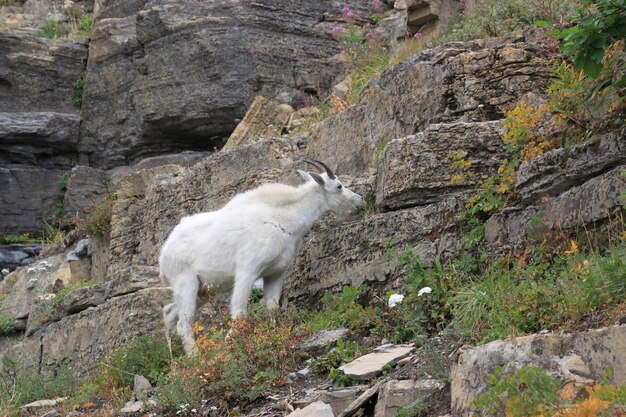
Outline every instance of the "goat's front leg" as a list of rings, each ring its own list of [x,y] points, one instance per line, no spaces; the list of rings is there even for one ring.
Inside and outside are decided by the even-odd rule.
[[[235,319],[246,310],[246,309],[253,284],[258,277],[258,273],[249,272],[238,272],[235,279],[231,301],[231,319]]]
[[[178,282],[173,286],[175,303],[178,311],[177,334],[181,337],[187,355],[192,356],[196,351],[194,338],[192,328],[193,319],[195,314],[197,297],[199,286],[199,281],[195,274],[190,274],[185,276],[180,276]]]
[[[280,307],[280,300],[284,283],[286,272],[280,274],[275,276],[264,278],[264,284],[263,288],[265,305],[268,309],[272,309]]]

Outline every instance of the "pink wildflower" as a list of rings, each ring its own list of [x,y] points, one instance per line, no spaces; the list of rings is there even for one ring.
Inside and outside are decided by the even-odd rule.
[[[337,36],[339,35],[343,32],[344,28],[340,26],[335,26],[331,29],[331,33],[333,36]]]
[[[342,10],[343,13],[346,17],[351,18],[353,17],[353,13],[350,8],[348,4],[344,4]]]
[[[414,39],[418,40],[422,38],[423,36],[423,34],[419,32],[418,32],[413,35]]]
[[[380,0],[373,0],[373,3],[374,9],[378,12],[382,11],[383,7],[382,5],[382,1]]]

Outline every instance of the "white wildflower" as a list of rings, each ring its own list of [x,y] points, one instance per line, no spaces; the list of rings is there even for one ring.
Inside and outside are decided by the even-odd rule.
[[[404,295],[398,293],[394,293],[396,294],[392,294],[389,298],[388,303],[389,308],[393,308],[398,304],[402,303],[403,299],[404,299]]]
[[[6,268],[4,268],[0,273],[3,275],[7,275],[9,272],[10,271]]]
[[[427,294],[432,292],[432,288],[430,287],[425,287],[421,289],[420,289],[417,295],[421,297],[423,294]]]

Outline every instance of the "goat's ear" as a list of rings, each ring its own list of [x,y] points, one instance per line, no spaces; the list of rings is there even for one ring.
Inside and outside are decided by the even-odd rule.
[[[314,181],[318,183],[319,185],[324,186],[325,184],[323,179],[319,174],[312,172],[308,172],[300,170],[298,170],[298,172],[305,181]]]
[[[305,171],[301,170],[297,170],[298,174],[307,182],[309,181],[313,181],[313,179],[309,173]]]
[[[325,185],[324,179],[318,174],[313,172],[309,172],[309,174],[315,182],[317,182],[320,186],[324,187]]]

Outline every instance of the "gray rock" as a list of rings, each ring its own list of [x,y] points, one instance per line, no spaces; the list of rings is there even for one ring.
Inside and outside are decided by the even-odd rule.
[[[60,415],[58,411],[53,409],[54,410],[51,410],[42,415],[41,417],[59,417],[59,415]]]
[[[89,239],[87,238],[80,240],[77,244],[75,248],[66,255],[66,261],[77,261],[88,255]]]
[[[62,316],[74,314],[78,313],[90,307],[95,307],[105,303],[105,295],[108,285],[106,284],[97,284],[91,286],[75,289],[66,295],[58,306],[57,312]],[[58,315],[56,318],[60,318]]]
[[[0,73],[0,82],[3,86],[3,93],[0,97],[0,112],[33,112],[52,111],[62,113],[75,113],[77,109],[72,101],[76,81],[84,72],[88,54],[88,49],[86,45],[67,41],[38,38],[18,32],[4,32],[0,33],[0,56],[4,57]]]
[[[332,409],[329,405],[324,403],[320,401],[317,401],[301,409],[298,409],[289,414],[288,417],[334,417]]]
[[[395,269],[395,260],[387,257],[390,244],[399,253],[406,249],[419,246],[421,255],[423,245],[429,244],[431,253],[428,259],[437,258],[445,260],[458,254],[459,243],[457,233],[459,213],[463,210],[464,196],[448,196],[438,203],[408,209],[376,214],[348,222],[340,222],[331,216],[315,226],[304,241],[301,251],[289,273],[290,278],[285,285],[285,298],[292,302],[309,304],[322,298],[324,294],[333,291],[339,291],[342,286],[349,285],[357,287],[365,283],[374,291],[383,286]]]
[[[133,399],[133,400],[128,401],[122,409],[120,409],[119,413],[122,414],[128,414],[135,413],[143,410],[143,401],[137,401]]]
[[[0,219],[0,234],[11,234],[18,235],[24,233],[29,233],[35,236],[40,234],[45,227],[44,220],[50,220],[55,207],[62,198],[62,193],[58,186],[58,180],[66,171],[62,169],[47,169],[24,165],[0,166],[0,188],[2,192],[0,196],[0,211],[2,215]]]
[[[314,393],[315,398],[331,406],[334,415],[337,416],[350,406],[362,393],[366,391],[367,386],[363,385],[358,385],[356,386],[343,388],[323,390],[319,390]]]
[[[478,187],[482,182],[497,172],[498,168],[507,155],[501,138],[502,126],[501,121],[468,123],[432,124],[424,131],[412,136],[394,140],[387,144],[378,166],[377,177],[376,205],[384,209],[397,209],[441,201],[445,196]],[[453,151],[471,165],[467,170],[452,169],[451,165],[456,160],[450,155]],[[454,175],[462,175],[464,179],[453,183],[452,179]]]
[[[622,166],[597,177],[591,179],[581,185],[573,187],[559,195],[550,199],[539,206],[532,206],[525,209],[509,210],[493,216],[485,223],[485,239],[489,246],[498,252],[522,244],[528,237],[546,230],[573,230],[594,223],[598,225],[606,221],[613,211],[619,209],[623,204],[621,193],[626,187],[626,179],[620,174],[625,170],[626,166]]]
[[[0,187],[3,191],[0,197],[0,212],[4,213],[0,218],[0,234],[19,234],[27,232],[37,234],[44,229],[43,221],[51,218],[55,207],[63,198],[58,182],[60,178],[78,160],[79,117],[72,113],[41,112],[19,113],[0,112]]]
[[[20,268],[13,273],[15,279],[0,281],[0,292],[8,293],[6,297],[0,305],[0,314],[17,320],[24,319],[34,319],[33,317],[29,317],[34,304],[38,302],[41,298],[47,298],[52,287],[58,280],[65,285],[70,284],[70,275],[69,266],[64,261],[64,255],[55,255],[44,261],[40,261],[25,267]]]
[[[416,348],[411,345],[400,345],[396,346],[390,345],[388,346],[382,346],[378,348],[372,353],[362,356],[347,364],[342,365],[339,369],[345,373],[348,377],[362,381],[366,381],[371,379],[382,373],[385,366],[390,363],[394,365],[401,359],[411,354]]]
[[[20,406],[20,409],[25,410],[29,410],[38,408],[49,407],[53,407],[67,400],[70,397],[61,397],[54,399],[44,399],[36,401]]]
[[[171,3],[167,7],[147,1],[107,2],[98,7],[91,43],[84,102],[85,123],[94,131],[93,138],[85,138],[85,150],[94,156],[91,161],[94,166],[107,168],[128,164],[143,157],[182,150],[211,150],[222,145],[257,94],[272,99],[286,91],[309,92],[321,88],[329,89],[334,78],[343,73],[343,65],[338,44],[328,33],[341,17],[341,7],[335,3],[298,0],[264,2],[262,6],[243,0],[202,2],[184,0]],[[356,14],[370,15],[372,10],[370,2],[351,1]]]
[[[42,249],[42,245],[32,244],[13,244],[9,245],[0,245],[0,269],[5,270],[6,268],[6,272],[1,275],[5,275],[12,270],[20,266],[28,265],[34,262]]]
[[[276,136],[280,136],[294,110],[289,104],[278,104],[268,100],[265,97],[257,96],[250,106],[241,122],[237,126],[222,149],[226,150],[233,149],[243,144],[259,140],[268,139]]]
[[[381,388],[378,394],[378,399],[375,408],[374,417],[395,417],[400,407],[409,407],[419,402],[427,402],[428,398],[436,392],[443,390],[445,387],[445,383],[437,380],[391,380],[385,383]]]
[[[343,329],[323,330],[314,334],[301,343],[300,349],[308,353],[312,356],[316,356],[322,353],[328,347],[333,347],[339,339],[346,339],[350,333],[349,329],[341,328]]]
[[[148,379],[141,375],[135,375],[133,385],[133,392],[137,398],[138,397],[147,396],[153,389],[152,385]]]
[[[93,371],[98,365],[99,361],[114,349],[126,344],[135,337],[150,335],[157,337],[163,336],[162,307],[171,301],[171,290],[167,288],[150,288],[109,300],[97,306],[66,317],[59,321],[48,325],[42,333],[35,333],[10,349],[8,354],[15,357],[26,367],[37,367],[39,363],[43,372],[51,371],[62,364],[71,366],[73,371],[78,372]]]
[[[536,334],[503,341],[495,341],[482,346],[462,350],[456,361],[451,367],[450,374],[452,415],[468,416],[477,411],[473,406],[473,400],[487,389],[486,378],[499,367],[503,367],[503,375],[514,371],[524,366],[536,366],[565,383],[586,384],[597,382],[608,367],[612,367],[614,371],[609,383],[620,386],[626,384],[626,357],[617,353],[626,345],[626,326],[622,325],[572,334]]]
[[[106,299],[108,299],[136,292],[145,289],[150,288],[161,287],[161,282],[158,273],[158,269],[151,267],[130,267],[125,271],[110,277],[111,278],[106,288]]]
[[[564,191],[612,169],[616,166],[626,163],[626,130],[619,134],[610,134],[602,136],[594,141],[566,148],[562,148],[548,152],[521,165],[516,176],[516,188],[525,204],[531,204],[536,203],[547,197],[553,197]]]
[[[347,407],[341,413],[338,417],[350,417],[354,415],[367,403],[377,396],[379,391],[383,384],[387,382],[387,379],[383,379],[375,384],[371,387],[366,390],[360,395]]]
[[[311,157],[337,163],[331,167],[344,174],[357,175],[365,172],[376,159],[377,149],[382,143],[415,134],[435,123],[478,122],[503,119],[503,112],[512,108],[530,91],[543,91],[549,82],[550,64],[544,53],[539,41],[530,33],[515,33],[502,37],[485,39],[462,43],[456,43],[425,51],[403,63],[386,70],[369,84],[362,94],[360,101],[345,111],[314,126],[310,133],[314,140],[307,148],[307,154]]]
[[[42,168],[57,169],[69,169],[77,160],[78,150],[80,117],[75,113],[39,112],[26,112],[14,113],[0,112],[0,161],[3,165],[14,164],[36,165]]]
[[[107,191],[103,180],[106,174],[103,171],[82,165],[73,167],[69,174],[67,185],[67,189],[64,195],[64,208],[65,212],[64,221],[70,224],[79,221],[92,211],[95,205],[105,196]]]

